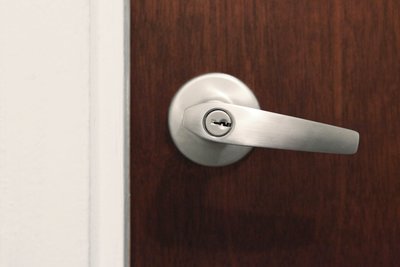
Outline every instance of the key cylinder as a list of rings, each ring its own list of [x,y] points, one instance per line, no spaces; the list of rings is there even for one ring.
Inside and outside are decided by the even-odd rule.
[[[208,133],[213,136],[220,137],[225,135],[229,133],[229,132],[232,128],[232,120],[228,113],[222,110],[216,109],[209,112],[208,112],[203,121],[204,125],[205,128]]]

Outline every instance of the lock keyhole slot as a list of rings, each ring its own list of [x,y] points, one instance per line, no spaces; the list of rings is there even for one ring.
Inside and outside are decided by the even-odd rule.
[[[230,116],[226,111],[219,109],[213,109],[206,114],[204,118],[203,123],[205,130],[211,135],[216,137],[220,137],[225,135],[228,134],[232,127],[232,120]]]
[[[229,122],[224,119],[220,120],[222,121],[213,121],[212,123],[220,126],[227,127],[231,127],[232,125],[233,124]]]

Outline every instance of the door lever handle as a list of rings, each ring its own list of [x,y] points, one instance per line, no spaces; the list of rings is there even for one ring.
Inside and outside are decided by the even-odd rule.
[[[359,139],[359,134],[355,131],[317,122],[302,119],[252,108],[218,102],[211,102],[194,105],[188,108],[184,111],[183,120],[183,125],[186,129],[200,137],[213,142],[254,147],[258,147],[315,152],[343,154],[353,154],[357,151]]]
[[[237,161],[249,153],[252,147],[256,147],[326,153],[345,154],[353,154],[357,152],[359,141],[359,134],[355,131],[326,124],[261,110],[257,100],[253,93],[244,83],[232,76],[220,73],[211,73],[194,78],[183,86],[176,94],[171,104],[169,112],[169,127],[172,138],[175,144],[182,153],[194,162],[208,166],[224,166]]]

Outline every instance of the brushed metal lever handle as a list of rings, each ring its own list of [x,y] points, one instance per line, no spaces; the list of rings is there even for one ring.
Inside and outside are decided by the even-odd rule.
[[[221,73],[209,73],[195,78],[183,85],[174,97],[171,103],[168,117],[170,134],[176,146],[186,157],[199,164],[209,166],[224,166],[238,161],[250,152],[253,147],[262,147],[280,149],[341,154],[353,154],[357,152],[359,141],[359,134],[355,131],[326,124],[260,110],[258,102],[254,94],[243,82],[232,76]]]
[[[200,137],[208,140],[214,142],[236,145],[292,150],[315,152],[343,154],[353,154],[357,151],[359,140],[359,134],[355,131],[321,123],[293,117],[246,107],[218,102],[211,102],[194,105],[186,109],[183,116],[183,126],[190,131]],[[226,135],[220,136],[214,136],[207,131],[204,119],[211,110],[220,110],[226,112],[230,117],[232,121],[231,129]],[[228,128],[226,126],[218,124],[214,127],[223,128]]]

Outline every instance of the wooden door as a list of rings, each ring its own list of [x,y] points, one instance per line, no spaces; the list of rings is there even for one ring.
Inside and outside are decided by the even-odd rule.
[[[400,1],[394,0],[134,0],[132,4],[131,87],[131,145],[132,151],[131,169],[132,219],[131,254],[133,266],[399,266],[400,260]],[[256,149],[244,159],[233,165],[217,168],[200,166],[187,159],[178,151],[170,137],[167,124],[168,109],[172,98],[181,85],[193,77],[210,72],[224,72],[239,78],[251,88],[258,99],[262,109],[354,129],[361,134],[358,154],[347,156],[265,149]]]

